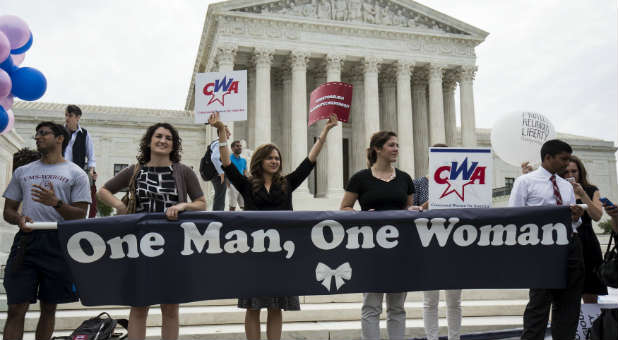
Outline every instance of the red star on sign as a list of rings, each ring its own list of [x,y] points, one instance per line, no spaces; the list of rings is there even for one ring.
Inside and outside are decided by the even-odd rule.
[[[207,105],[209,105],[217,101],[223,106],[225,106],[224,101],[225,94],[226,95],[231,93],[231,87],[226,92],[219,94],[221,92],[217,93],[213,93]],[[220,97],[220,98],[217,97],[221,96]]]
[[[465,186],[473,183],[474,181],[473,180],[465,182],[466,183],[460,183],[463,181],[459,181],[455,180],[456,181],[447,180],[448,185],[447,186],[447,187],[441,195],[440,198],[442,198],[451,194],[454,193],[463,201],[464,201],[465,191],[464,193],[465,187]]]

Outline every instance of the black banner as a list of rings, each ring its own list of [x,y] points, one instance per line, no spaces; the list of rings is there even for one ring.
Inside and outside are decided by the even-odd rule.
[[[369,212],[348,212],[342,211],[184,212],[179,221],[169,221],[161,214],[140,214],[65,222],[59,225],[59,237],[84,305],[128,305],[139,306],[163,303],[180,303],[210,299],[263,296],[313,295],[370,292],[391,292],[439,289],[522,288],[564,288],[566,284],[567,251],[571,230],[569,207],[546,207],[438,210],[421,212],[399,211]]]

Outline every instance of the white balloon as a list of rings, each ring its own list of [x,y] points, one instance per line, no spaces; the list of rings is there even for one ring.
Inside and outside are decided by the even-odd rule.
[[[529,162],[532,164],[539,164],[541,161],[540,150],[542,145],[547,141],[555,138],[555,130],[553,125],[548,118],[539,113],[530,111],[520,111],[511,113],[505,115],[495,122],[491,132],[491,142],[494,152],[505,162],[518,167],[525,162]]]

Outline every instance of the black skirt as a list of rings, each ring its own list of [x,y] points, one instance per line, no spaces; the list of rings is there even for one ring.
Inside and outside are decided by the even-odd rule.
[[[598,239],[594,232],[591,224],[583,223],[577,230],[580,238],[582,242],[584,262],[585,264],[585,280],[583,293],[586,294],[607,295],[608,291],[606,287],[596,274],[596,270],[603,261],[601,247]]]

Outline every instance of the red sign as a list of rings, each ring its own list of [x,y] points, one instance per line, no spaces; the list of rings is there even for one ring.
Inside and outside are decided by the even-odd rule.
[[[348,122],[353,91],[353,87],[351,84],[340,82],[329,82],[321,85],[312,92],[310,98],[308,126],[310,126],[318,120],[328,119],[331,114],[337,115],[339,121],[344,122]]]

